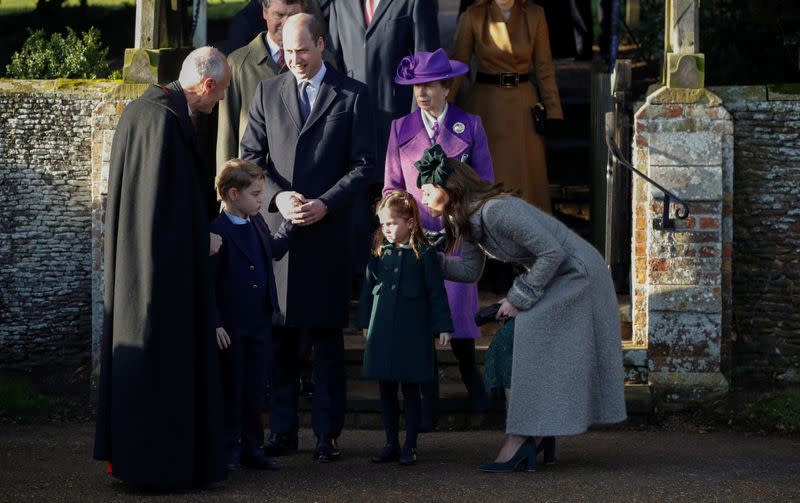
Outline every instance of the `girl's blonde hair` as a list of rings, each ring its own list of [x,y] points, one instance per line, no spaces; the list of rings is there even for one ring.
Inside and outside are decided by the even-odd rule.
[[[388,210],[390,214],[406,220],[414,218],[414,224],[410,238],[410,245],[416,257],[419,258],[421,249],[427,242],[421,226],[418,207],[416,202],[413,196],[407,192],[402,190],[394,190],[383,197],[376,207],[375,214],[378,215],[384,209]],[[383,247],[385,240],[381,227],[376,230],[374,236],[373,255],[377,257],[381,256]]]

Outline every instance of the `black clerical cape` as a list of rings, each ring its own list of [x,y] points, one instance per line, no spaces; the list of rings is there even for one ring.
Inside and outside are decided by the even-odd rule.
[[[105,280],[104,319],[94,458],[112,462],[113,475],[132,484],[165,489],[186,488],[224,479],[223,425],[217,349],[210,317],[207,211],[199,172],[201,164],[184,94],[177,82],[163,87],[153,86],[126,107],[114,136],[110,164],[105,224],[104,275]]]

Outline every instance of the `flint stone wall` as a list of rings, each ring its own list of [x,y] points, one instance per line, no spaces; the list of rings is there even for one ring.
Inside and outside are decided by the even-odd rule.
[[[733,284],[734,337],[732,370],[733,384],[737,386],[767,386],[800,383],[800,86],[790,89],[762,86],[713,88],[734,120]]]
[[[105,147],[102,141],[108,137],[94,134],[98,129],[96,109],[119,86],[113,82],[64,80],[52,81],[0,80],[0,286],[0,371],[30,371],[38,369],[76,368],[89,363],[92,353],[92,250],[94,241],[92,233],[93,188],[92,163]]]

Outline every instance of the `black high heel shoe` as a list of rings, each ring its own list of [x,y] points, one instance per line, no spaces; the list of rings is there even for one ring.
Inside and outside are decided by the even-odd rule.
[[[551,436],[542,438],[536,448],[536,454],[538,455],[539,452],[543,452],[543,461],[545,465],[556,465],[555,452],[555,437]]]
[[[536,446],[532,439],[526,439],[524,443],[520,446],[512,458],[506,462],[493,462],[485,463],[479,466],[480,471],[493,473],[514,472],[526,460],[525,471],[530,472],[536,471]]]

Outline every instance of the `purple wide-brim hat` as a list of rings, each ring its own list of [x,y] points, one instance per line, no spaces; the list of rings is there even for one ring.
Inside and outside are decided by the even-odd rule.
[[[419,52],[411,56],[404,57],[398,66],[394,82],[401,85],[410,85],[419,84],[447,79],[462,75],[469,71],[469,66],[459,61],[449,59],[444,50],[440,48],[433,52]]]

